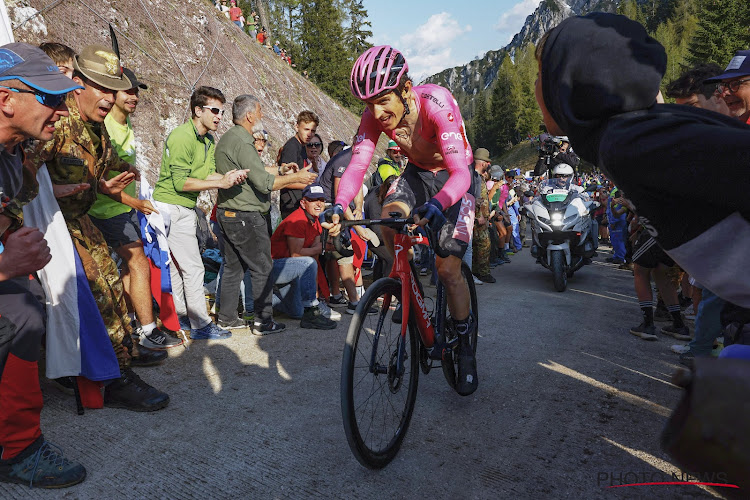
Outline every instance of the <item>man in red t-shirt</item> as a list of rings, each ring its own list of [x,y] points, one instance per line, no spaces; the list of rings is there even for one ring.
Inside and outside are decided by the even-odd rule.
[[[322,251],[320,237],[322,230],[318,217],[325,208],[325,197],[322,187],[316,182],[303,189],[303,197],[298,208],[283,220],[271,237],[271,253],[273,260],[273,268],[269,277],[269,283],[279,287],[279,296],[274,295],[274,307],[295,318],[301,317],[300,327],[315,329],[335,329],[338,323],[325,316],[324,311],[330,314],[330,309],[320,307],[316,294],[317,289],[318,263],[316,258]]]

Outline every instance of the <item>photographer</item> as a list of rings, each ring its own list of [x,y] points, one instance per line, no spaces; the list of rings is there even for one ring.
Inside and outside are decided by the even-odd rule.
[[[551,136],[547,134],[540,135],[539,158],[535,166],[534,172],[534,176],[541,176],[545,174],[547,170],[550,170],[557,165],[563,163],[567,164],[575,168],[579,165],[580,159],[573,151],[567,136]]]

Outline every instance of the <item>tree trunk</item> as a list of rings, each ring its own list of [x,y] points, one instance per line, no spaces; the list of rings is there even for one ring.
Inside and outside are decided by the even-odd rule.
[[[266,28],[267,32],[267,37],[268,43],[273,44],[269,41],[272,39],[272,30],[270,24],[270,19],[268,15],[268,8],[266,0],[256,0],[256,4],[258,13],[260,20],[261,26]]]

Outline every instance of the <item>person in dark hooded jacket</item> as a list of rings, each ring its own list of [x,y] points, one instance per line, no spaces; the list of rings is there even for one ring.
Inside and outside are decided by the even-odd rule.
[[[536,96],[549,133],[567,135],[576,151],[582,158],[596,165],[620,188],[625,191],[648,230],[671,258],[700,282],[728,301],[744,307],[750,306],[750,126],[715,112],[686,106],[656,103],[667,60],[665,50],[640,24],[623,16],[598,12],[566,19],[543,36],[536,49],[539,71],[536,86]]]

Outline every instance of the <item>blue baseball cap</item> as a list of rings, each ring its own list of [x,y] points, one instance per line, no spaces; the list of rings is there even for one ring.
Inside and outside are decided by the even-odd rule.
[[[732,78],[750,75],[750,50],[741,50],[736,52],[725,69],[723,74],[706,79],[703,83],[713,83]]]
[[[25,43],[12,43],[0,46],[0,82],[8,80],[18,80],[31,87],[46,94],[58,95],[67,93],[73,90],[83,88],[71,79],[61,73],[55,62],[39,48]]]
[[[325,198],[325,193],[322,187],[316,182],[305,187],[302,194],[304,198],[307,198],[312,200]]]

